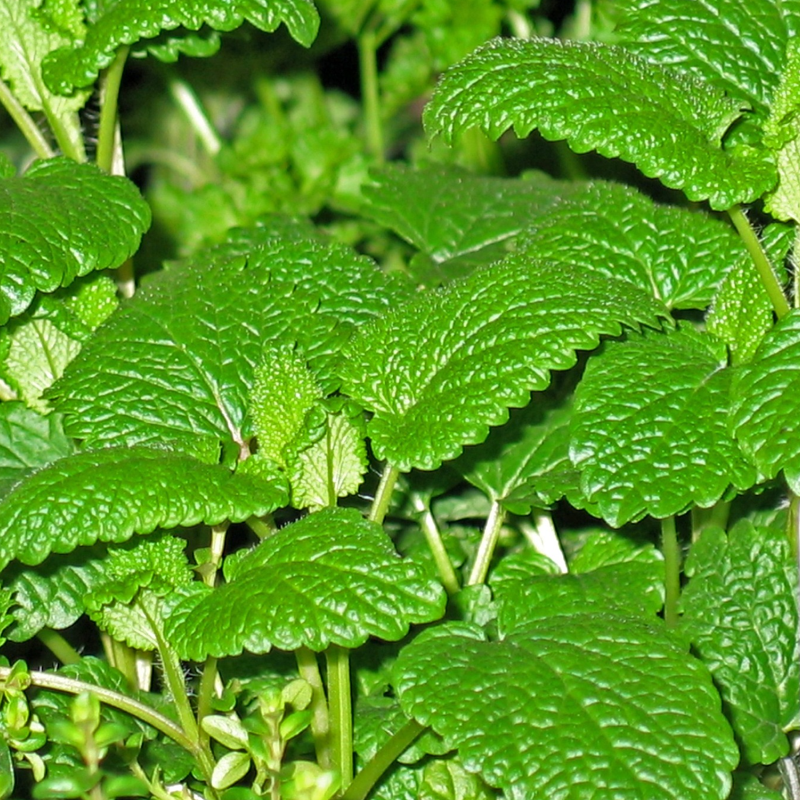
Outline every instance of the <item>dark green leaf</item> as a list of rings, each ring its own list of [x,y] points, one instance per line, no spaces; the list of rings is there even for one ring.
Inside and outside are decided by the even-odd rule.
[[[708,528],[693,546],[685,567],[690,580],[682,595],[683,621],[700,656],[710,669],[725,701],[731,721],[750,763],[771,763],[790,752],[785,732],[800,727],[800,642],[798,638],[797,565],[785,536],[767,528],[758,529],[744,519],[727,534],[719,528]]]
[[[615,527],[648,514],[660,518],[680,513],[693,504],[706,508],[717,502],[731,485],[746,490],[756,479],[751,466],[745,461],[727,428],[731,372],[723,368],[725,360],[716,342],[685,327],[673,334],[631,335],[626,342],[610,343],[604,352],[591,360],[576,393],[570,450],[573,463],[581,470],[581,487],[584,494],[599,507],[602,516]]]
[[[195,32],[205,25],[219,31],[231,31],[246,21],[263,31],[274,31],[281,23],[285,24],[293,38],[305,46],[310,46],[316,36],[319,23],[318,15],[311,0],[194,0],[148,2],[143,0],[119,0],[105,7],[104,12],[88,29],[85,37],[73,48],[61,48],[46,58],[43,67],[44,80],[56,94],[70,94],[74,89],[91,85],[102,70],[111,64],[120,46],[133,44],[142,39],[151,39],[161,32],[183,27]]]
[[[426,577],[417,564],[400,558],[381,527],[365,519],[354,509],[333,508],[320,511],[280,530],[239,562],[230,583],[213,590],[197,590],[178,602],[166,622],[166,635],[183,657],[200,662],[210,655],[219,657],[243,652],[264,653],[275,647],[289,651],[304,646],[320,652],[332,643],[354,649],[373,635],[392,642],[406,635],[410,624],[438,619],[443,613],[445,598],[441,585]]]
[[[119,447],[68,456],[37,472],[15,487],[0,504],[0,570],[13,558],[28,564],[40,564],[51,552],[66,553],[81,545],[90,545],[97,541],[123,542],[135,534],[149,533],[159,527],[191,526],[200,523],[217,524],[225,520],[242,521],[250,516],[268,513],[287,501],[285,481],[276,471],[271,482],[233,473],[223,466],[204,464],[190,457],[160,449]]]
[[[78,164],[65,157],[35,163],[24,176],[0,181],[0,324],[4,324],[10,317],[22,313],[30,304],[37,290],[48,292],[69,284],[77,277],[94,271],[118,266],[137,250],[142,235],[150,225],[150,211],[135,186],[125,178],[106,175],[89,164]]]
[[[124,305],[98,332],[49,393],[57,409],[66,413],[66,430],[89,446],[167,442],[207,461],[218,461],[219,442],[234,442],[242,452],[252,432],[247,416],[249,391],[265,342],[276,348],[298,346],[326,393],[338,385],[331,375],[352,329],[386,310],[393,293],[388,282],[372,262],[339,245],[326,244],[305,235],[305,228],[286,238],[273,238],[267,229],[234,231],[231,242],[167,269],[150,279],[132,301]]]
[[[800,311],[795,309],[778,322],[767,334],[751,360],[737,371],[732,389],[731,424],[742,448],[767,478],[773,477],[782,469],[793,492],[800,493],[800,416],[797,412],[796,398],[800,395]]]
[[[439,290],[426,292],[357,331],[346,351],[341,373],[345,391],[374,414],[368,429],[375,455],[406,471],[413,467],[429,470],[458,455],[464,445],[482,442],[488,434],[488,426],[506,423],[509,407],[525,407],[531,390],[547,388],[551,369],[567,369],[576,362],[576,350],[596,347],[600,334],[619,334],[623,325],[656,324],[664,306],[633,286],[568,265],[512,256]]]
[[[659,178],[666,186],[682,190],[691,200],[708,200],[713,208],[726,209],[735,204],[754,200],[777,183],[776,171],[767,152],[747,149],[726,152],[721,149],[721,137],[741,113],[741,105],[718,89],[674,69],[652,64],[623,47],[572,41],[498,39],[481,48],[444,75],[423,120],[430,135],[442,134],[449,143],[458,132],[478,125],[494,140],[511,127],[522,138],[536,128],[548,141],[565,139],[576,152],[595,150],[608,157],[618,157],[635,164],[646,176]]]

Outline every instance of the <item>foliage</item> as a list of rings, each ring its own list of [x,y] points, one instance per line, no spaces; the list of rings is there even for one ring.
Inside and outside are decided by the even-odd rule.
[[[800,798],[800,649],[798,595],[800,290],[793,270],[800,208],[800,4],[793,0],[581,0],[566,11],[531,0],[0,1],[0,193],[0,797],[270,800],[526,800],[695,800]]]

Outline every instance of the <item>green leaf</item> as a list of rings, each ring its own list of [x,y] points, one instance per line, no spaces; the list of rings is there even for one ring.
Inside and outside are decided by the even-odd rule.
[[[620,0],[616,5],[621,18],[617,33],[628,49],[655,63],[673,66],[707,81],[718,87],[740,102],[751,104],[761,116],[770,103],[785,66],[787,43],[800,33],[800,4],[795,0],[753,0],[744,5],[733,0],[712,0],[701,5],[693,0]]]
[[[74,448],[71,442],[63,433],[60,416],[56,415],[43,416],[25,407],[22,403],[9,401],[0,404],[0,497],[5,496],[14,484],[22,480],[36,470],[72,453]]]
[[[476,267],[485,265],[506,255],[509,243],[564,193],[573,191],[570,185],[552,179],[542,173],[527,174],[522,180],[478,175],[451,167],[436,165],[415,169],[393,163],[371,173],[372,182],[364,187],[363,214],[393,230],[423,253],[433,265],[421,270],[420,259],[413,260],[410,268],[428,283],[435,284],[468,274]]]
[[[660,624],[610,611],[592,611],[562,607],[519,630],[507,630],[501,641],[486,641],[481,630],[454,622],[424,632],[405,648],[395,666],[395,685],[404,711],[442,736],[447,744],[458,749],[463,766],[512,798],[553,797],[616,800],[623,795],[654,800],[709,800],[726,798],[731,784],[729,773],[740,758],[706,669],[676,645]]]
[[[685,327],[673,334],[631,335],[626,342],[608,344],[604,352],[591,360],[576,393],[570,452],[573,463],[581,470],[581,488],[586,497],[597,504],[604,519],[615,527],[647,515],[662,518],[680,513],[692,505],[708,507],[717,502],[731,485],[741,490],[751,487],[756,477],[728,431],[727,418],[730,401],[731,370],[723,369],[725,359],[716,342]]]
[[[61,143],[72,147],[76,157],[83,154],[80,122],[77,112],[82,108],[89,96],[89,91],[76,93],[69,97],[57,97],[45,84],[42,74],[42,62],[49,52],[59,47],[70,44],[84,35],[84,25],[77,0],[66,0],[57,4],[52,3],[42,4],[41,0],[0,0],[0,75],[9,85],[15,96],[27,110],[44,112],[51,125],[62,128],[66,140]],[[49,16],[55,10],[56,14]]]
[[[539,258],[575,263],[608,276],[627,280],[661,300],[670,308],[705,308],[713,297],[716,288],[734,263],[746,255],[743,245],[731,226],[706,214],[674,206],[659,205],[635,189],[624,184],[598,181],[571,190],[566,196],[556,197],[550,207],[539,212],[531,219],[529,228],[521,238],[518,248]]]
[[[445,73],[423,118],[429,135],[442,134],[448,143],[461,131],[478,125],[494,140],[511,127],[522,138],[537,128],[546,140],[565,140],[576,153],[592,150],[633,163],[647,176],[659,178],[667,187],[681,189],[691,201],[708,200],[714,209],[727,209],[737,203],[752,201],[776,184],[775,168],[766,152],[741,148],[727,153],[721,149],[721,137],[741,113],[741,105],[720,90],[676,70],[653,64],[622,47],[573,41],[498,39],[491,42]]]
[[[800,311],[793,309],[769,331],[758,348],[752,360],[737,370],[732,388],[731,426],[743,450],[753,461],[765,478],[772,478],[782,469],[793,493],[800,493],[800,420],[795,399],[800,391]]]
[[[714,677],[746,757],[752,763],[770,764],[790,752],[785,732],[800,727],[800,644],[798,640],[797,567],[785,536],[768,528],[756,528],[744,519],[727,534],[719,528],[707,528],[693,546],[686,564],[686,573],[690,579],[682,594],[683,620],[694,645]]]
[[[445,596],[440,584],[426,577],[415,563],[399,558],[389,538],[378,525],[362,518],[354,509],[331,508],[309,516],[280,530],[240,561],[231,582],[214,590],[195,589],[174,607],[166,623],[166,635],[183,657],[202,662],[209,654],[218,657],[242,653],[244,649],[261,654],[275,647],[289,651],[304,646],[320,652],[333,643],[350,649],[362,645],[370,635],[394,642],[407,634],[410,624],[438,619],[444,611]]]
[[[157,528],[186,527],[200,523],[217,524],[225,520],[242,521],[250,516],[268,513],[286,502],[285,480],[276,472],[271,482],[237,475],[221,465],[207,465],[187,456],[160,449],[119,447],[68,456],[37,472],[15,487],[0,504],[0,570],[14,558],[31,565],[41,563],[51,552],[66,553],[79,546],[101,541],[123,542],[133,535],[149,533]],[[53,496],[60,498],[57,504],[52,503]]]
[[[8,627],[14,623],[14,616],[9,612],[15,604],[14,591],[10,588],[2,588],[0,591],[0,647],[6,643],[7,639],[3,634]]]
[[[508,408],[528,405],[530,391],[548,387],[551,369],[567,369],[576,362],[576,350],[596,347],[600,334],[619,334],[623,325],[654,324],[665,313],[662,305],[630,285],[573,266],[513,256],[438,290],[426,292],[357,331],[344,354],[345,360],[340,369],[344,390],[374,415],[368,427],[374,454],[406,472],[412,467],[430,470],[459,454],[464,444],[476,444],[487,438],[488,426],[506,423]]]
[[[569,427],[571,415],[571,403],[555,408],[545,395],[534,394],[532,401],[523,410],[511,410],[509,423],[493,430],[483,444],[469,448],[451,465],[470,483],[480,489],[494,502],[500,502],[515,513],[530,513],[531,506],[545,507],[564,495],[564,488],[559,486],[560,480],[572,466],[569,457]]]
[[[242,453],[253,430],[247,415],[250,389],[265,341],[277,349],[297,347],[326,393],[339,386],[332,376],[341,350],[354,327],[369,320],[388,307],[395,289],[372,262],[344,247],[305,236],[305,229],[277,239],[264,228],[234,231],[230,242],[159,272],[99,330],[47,395],[64,415],[67,432],[91,447],[113,444],[167,443],[209,462],[217,462],[220,442],[234,443]]]
[[[137,250],[142,235],[150,225],[150,211],[135,186],[125,178],[106,175],[90,164],[77,164],[65,157],[35,163],[24,176],[0,181],[0,324],[5,324],[11,316],[20,314],[31,304],[36,290],[51,292],[92,271],[119,266]]]
[[[111,64],[120,45],[131,45],[142,39],[151,39],[163,31],[170,31],[182,26],[196,32],[203,24],[220,31],[231,31],[247,21],[260,30],[272,32],[283,22],[293,38],[305,46],[310,46],[316,36],[319,18],[311,0],[237,0],[233,3],[226,0],[194,0],[146,2],[142,0],[119,0],[104,7],[104,11],[88,29],[85,37],[74,47],[61,48],[46,58],[42,68],[47,85],[58,94],[69,94],[75,89],[93,84],[100,71]]]
[[[417,795],[419,800],[490,800],[496,796],[483,781],[474,774],[466,770],[458,757],[452,757],[447,759],[437,759],[426,764],[422,776],[422,781]]]
[[[745,772],[734,772],[733,777],[734,785],[729,800],[784,800],[784,796],[782,792],[767,788],[755,775]]]
[[[148,588],[143,588],[132,603],[113,602],[90,611],[90,617],[99,629],[116,641],[121,642],[132,648],[146,652],[154,652],[158,647],[159,643],[155,628],[162,626],[164,615],[162,599]]]

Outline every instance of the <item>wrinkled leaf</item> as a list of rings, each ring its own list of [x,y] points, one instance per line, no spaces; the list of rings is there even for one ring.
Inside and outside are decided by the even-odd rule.
[[[423,118],[429,135],[442,134],[448,143],[461,131],[478,126],[494,140],[511,127],[522,138],[536,128],[548,140],[566,140],[572,149],[580,153],[592,150],[633,163],[648,177],[659,178],[667,187],[681,189],[692,201],[708,200],[713,208],[722,209],[755,199],[777,182],[775,168],[766,152],[748,149],[726,152],[721,149],[721,137],[741,113],[741,105],[719,90],[679,71],[651,63],[620,46],[546,39],[495,39],[445,73]]]
[[[727,706],[729,717],[750,762],[769,764],[789,753],[789,744],[785,732],[800,726],[800,643],[798,639],[797,568],[785,536],[768,528],[757,528],[744,519],[727,534],[719,528],[708,528],[693,546],[686,564],[686,572],[690,579],[682,595],[683,621],[700,656],[709,668]]]
[[[350,649],[362,645],[370,635],[393,641],[406,636],[410,624],[438,619],[444,611],[445,596],[442,588],[410,560],[400,559],[384,530],[352,509],[331,508],[311,515],[280,530],[240,561],[229,583],[210,591],[200,586],[177,602],[166,622],[166,635],[183,657],[201,662],[209,655],[219,657],[243,652],[265,653],[273,647],[290,651],[304,646],[320,652],[333,643]]]
[[[438,290],[424,293],[357,331],[346,351],[340,371],[345,391],[374,414],[368,428],[374,454],[404,471],[414,467],[429,470],[458,455],[465,444],[481,443],[488,433],[488,426],[506,423],[508,407],[525,407],[531,390],[547,388],[551,369],[567,369],[576,362],[576,350],[596,347],[600,334],[619,334],[623,325],[656,324],[664,306],[630,285],[563,264],[512,256]]]

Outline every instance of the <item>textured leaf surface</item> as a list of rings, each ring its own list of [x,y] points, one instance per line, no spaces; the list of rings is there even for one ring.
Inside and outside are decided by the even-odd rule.
[[[317,13],[311,0],[194,0],[147,2],[143,0],[118,0],[105,6],[104,11],[89,28],[85,38],[75,48],[63,48],[47,58],[43,66],[45,81],[54,92],[67,95],[76,87],[84,87],[93,83],[101,70],[110,65],[119,47],[155,37],[162,31],[170,31],[182,26],[195,32],[205,25],[220,31],[231,31],[246,21],[263,31],[274,31],[281,23],[285,24],[293,38],[308,47],[315,38],[319,22]]]
[[[345,390],[374,415],[368,427],[374,453],[405,472],[412,467],[431,469],[459,454],[463,445],[481,442],[488,435],[488,426],[506,423],[508,407],[524,407],[529,401],[529,391],[547,388],[551,369],[567,369],[576,362],[575,350],[595,348],[601,334],[619,334],[622,325],[653,324],[665,313],[662,305],[630,285],[568,265],[513,256],[436,291],[428,291],[357,331],[346,352],[341,374]]]
[[[710,339],[683,329],[671,335],[631,336],[626,343],[610,343],[605,351],[590,362],[576,393],[570,450],[572,461],[581,471],[581,487],[585,495],[597,504],[604,518],[615,527],[648,514],[660,519],[680,512],[693,504],[708,508],[732,485],[745,490],[755,481],[755,474],[740,452],[727,427],[730,392],[731,371],[723,369],[724,356]]]
[[[708,200],[715,209],[727,209],[736,203],[752,201],[774,185],[778,176],[767,154],[753,150],[725,152],[720,147],[721,137],[741,112],[740,103],[725,96],[722,91],[680,72],[653,64],[619,46],[541,39],[525,40],[497,39],[484,46],[444,74],[423,119],[430,135],[441,133],[448,142],[459,132],[478,125],[494,140],[511,127],[522,138],[536,128],[548,141],[565,139],[576,153],[594,150],[608,157],[619,157],[636,165],[646,176],[658,178],[667,186],[682,190],[692,200]]]
[[[212,591],[199,588],[177,604],[166,622],[166,634],[184,658],[201,661],[209,655],[220,657],[248,651],[262,654],[273,647],[292,651],[303,645],[319,652],[332,643],[351,648],[358,647],[373,635],[392,642],[406,635],[410,624],[438,619],[444,611],[444,589],[412,561],[401,559],[381,527],[366,520],[355,510],[334,508],[320,511],[280,530],[239,562],[231,582]]]
[[[759,113],[763,113],[776,89],[785,65],[787,42],[800,32],[800,4],[795,0],[753,0],[745,5],[733,0],[716,0],[699,3],[694,0],[622,0],[616,5],[621,17],[617,32],[629,49],[652,61],[687,71],[719,87],[738,100],[752,104]]]
[[[792,310],[766,335],[751,361],[737,371],[732,390],[731,424],[742,448],[767,478],[773,477],[782,469],[793,492],[800,492],[800,417],[797,400],[800,395],[800,311]]]
[[[102,327],[50,392],[56,408],[65,413],[67,431],[91,446],[122,442],[132,444],[166,441],[207,461],[218,461],[220,441],[243,445],[252,433],[247,414],[250,386],[265,343],[275,348],[292,347],[296,343],[326,392],[337,388],[331,376],[340,351],[354,327],[373,318],[388,307],[392,294],[384,277],[372,262],[341,246],[324,244],[298,234],[279,239],[259,228],[234,232],[233,241],[158,273]]]
[[[64,435],[60,419],[57,415],[43,416],[25,407],[21,402],[9,402],[0,403],[0,497],[5,496],[14,484],[28,476],[35,470],[72,453],[74,448],[69,439]]]
[[[81,545],[90,545],[97,541],[125,541],[135,534],[150,533],[158,527],[169,528],[203,523],[218,524],[224,520],[241,521],[251,516],[268,513],[286,502],[287,489],[283,478],[276,472],[271,482],[232,473],[224,466],[203,464],[190,457],[159,449],[119,447],[68,456],[37,472],[15,487],[0,505],[0,569],[14,558],[28,564],[40,564],[51,552],[66,553]]]
[[[420,277],[437,278],[439,283],[504,256],[508,242],[524,230],[542,210],[549,207],[558,197],[571,190],[571,186],[540,173],[531,174],[522,179],[511,179],[483,176],[444,166],[433,166],[417,169],[398,164],[386,166],[372,174],[372,182],[364,187],[365,204],[362,213],[395,231],[429,258],[433,264]]]
[[[705,668],[677,646],[660,625],[610,611],[592,613],[575,606],[571,609],[560,608],[525,628],[507,630],[502,641],[485,641],[482,631],[455,622],[425,632],[404,649],[395,666],[395,685],[404,711],[441,734],[447,744],[457,748],[466,770],[480,775],[511,798],[554,797],[587,800],[617,800],[621,796],[646,797],[650,800],[710,800],[728,797],[731,771],[739,757],[729,728],[719,710],[719,700]]]
[[[800,643],[798,639],[797,570],[785,536],[768,528],[758,529],[746,520],[737,524],[728,535],[717,527],[706,530],[692,548],[686,567],[690,580],[682,595],[683,621],[701,658],[711,671],[729,711],[729,717],[751,763],[772,763],[789,752],[789,744],[784,732],[800,726]]]
[[[576,263],[605,275],[626,280],[653,294],[671,308],[705,308],[711,300],[717,287],[734,263],[747,254],[740,239],[729,225],[706,214],[672,206],[659,205],[631,187],[619,183],[593,182],[555,199],[550,208],[542,211],[531,219],[529,229],[523,236],[518,248],[541,258]]]
[[[67,286],[77,277],[94,271],[118,266],[137,250],[142,235],[150,223],[150,211],[135,186],[125,178],[105,175],[93,166],[74,162],[64,157],[35,163],[24,176],[0,181],[0,324],[25,310],[33,299],[36,290],[51,292],[61,286]]]

